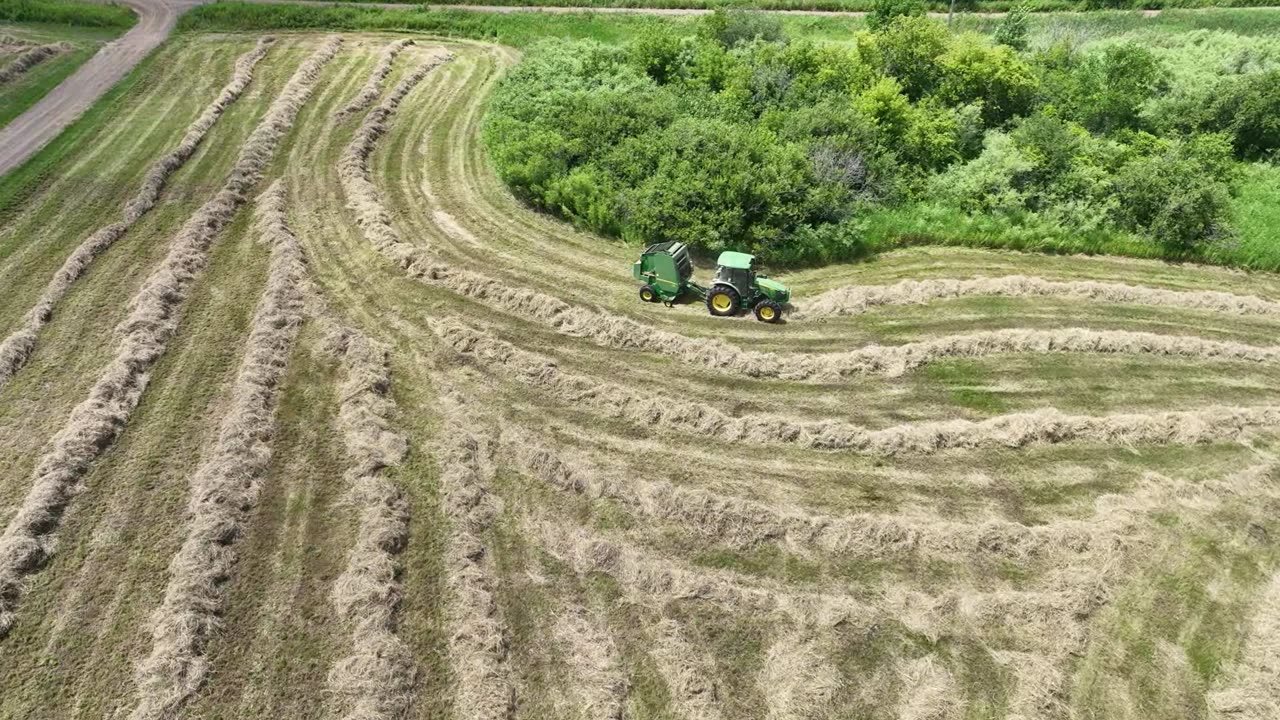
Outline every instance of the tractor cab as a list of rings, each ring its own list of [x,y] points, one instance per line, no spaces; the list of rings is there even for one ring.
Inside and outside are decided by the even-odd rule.
[[[725,251],[719,256],[717,270],[713,280],[713,284],[720,283],[730,285],[742,295],[747,295],[755,283],[755,273],[753,267],[755,259],[753,255],[745,253],[732,251]]]

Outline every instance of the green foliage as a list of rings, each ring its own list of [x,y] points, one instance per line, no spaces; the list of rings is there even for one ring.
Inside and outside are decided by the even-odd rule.
[[[898,80],[908,97],[915,101],[932,91],[941,79],[941,69],[936,61],[948,48],[949,38],[946,28],[941,23],[922,16],[901,16],[893,19],[882,32],[860,35],[858,39],[858,51],[867,64],[877,68],[885,74]]]
[[[115,28],[128,28],[135,24],[137,17],[128,9],[122,6],[81,2],[70,0],[0,0],[0,22],[21,22]]]
[[[993,35],[993,41],[998,44],[1006,45],[1019,51],[1026,50],[1029,30],[1029,15],[1031,11],[1031,6],[1028,2],[1024,2],[1011,9],[1001,21]]]
[[[1225,132],[1230,135],[1236,153],[1244,159],[1257,159],[1274,156],[1280,148],[1280,69],[1263,73],[1232,77],[1218,84],[1208,97],[1203,118],[1199,124],[1201,130]]]
[[[592,229],[640,243],[679,240],[710,253],[732,248],[755,252],[776,263],[811,263],[854,257],[885,247],[891,231],[900,243],[922,239],[1015,248],[1090,251],[1108,248],[1145,256],[1189,258],[1221,257],[1234,240],[1232,205],[1239,185],[1236,157],[1265,156],[1276,143],[1270,70],[1226,77],[1167,63],[1180,52],[1123,38],[1091,46],[1065,40],[1028,54],[973,32],[951,35],[942,24],[919,15],[898,15],[879,32],[861,32],[852,47],[790,40],[745,14],[724,11],[685,27],[664,25],[641,29],[624,49],[577,41],[535,45],[496,93],[484,134],[498,170],[521,198]],[[1264,69],[1269,61],[1258,47],[1223,55],[1242,67]]]
[[[874,0],[871,11],[867,18],[867,26],[873,31],[880,31],[888,27],[896,18],[905,17],[924,16],[927,10],[925,2],[921,0]]]
[[[1118,202],[1117,220],[1126,229],[1148,233],[1177,252],[1189,252],[1201,241],[1219,239],[1228,234],[1224,224],[1231,208],[1230,183],[1232,179],[1231,150],[1229,142],[1224,136],[1206,135],[1190,140],[1175,139],[1152,142],[1153,147],[1148,153],[1130,160],[1117,172],[1114,185]]]
[[[952,105],[980,102],[983,121],[989,126],[1000,125],[1014,117],[1028,114],[1039,85],[1030,66],[1009,47],[1001,45],[991,46],[984,37],[974,34],[964,34],[955,39],[947,51],[937,58],[942,77],[938,95],[943,102]]]
[[[752,41],[778,42],[785,39],[780,20],[775,16],[765,13],[734,9],[718,8],[704,19],[701,30],[705,36],[728,48]]]

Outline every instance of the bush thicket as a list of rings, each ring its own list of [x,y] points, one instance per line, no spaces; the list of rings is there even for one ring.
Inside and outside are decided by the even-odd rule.
[[[1149,245],[1144,254],[1195,258],[1231,235],[1231,201],[1241,160],[1271,157],[1280,143],[1280,69],[1205,75],[1192,84],[1166,54],[1128,40],[1081,47],[1066,40],[1026,50],[1026,27],[1014,19],[998,28],[1007,45],[975,33],[952,34],[912,3],[882,0],[875,31],[861,33],[851,47],[788,40],[776,23],[765,17],[735,11],[713,13],[694,34],[654,25],[623,48],[587,41],[550,41],[534,46],[494,96],[484,135],[499,172],[521,198],[594,230],[642,243],[678,239],[709,252],[730,248],[754,252],[780,263],[822,262],[867,251],[861,231],[891,210],[917,213],[919,217],[986,217],[1030,233],[1111,237],[1127,248]]]

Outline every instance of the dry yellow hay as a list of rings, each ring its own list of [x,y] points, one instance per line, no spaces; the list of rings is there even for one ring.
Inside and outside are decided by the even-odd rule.
[[[207,263],[209,247],[245,200],[313,88],[322,68],[335,55],[342,40],[336,37],[328,41],[301,65],[246,142],[222,189],[192,215],[174,237],[167,256],[130,301],[130,312],[118,329],[120,338],[114,358],[93,385],[88,398],[76,407],[35,467],[29,492],[0,539],[0,637],[12,626],[24,578],[42,567],[52,553],[60,517],[92,462],[111,444],[126,425],[148,383],[150,369],[163,354],[178,325],[180,311],[194,283]],[[146,707],[163,708],[164,702]]]
[[[350,206],[355,212],[356,220],[366,237],[381,252],[388,253],[403,245],[392,226],[390,217],[380,199],[377,189],[369,179],[367,163],[380,137],[386,132],[387,124],[404,98],[433,68],[452,59],[451,55],[433,57],[400,81],[384,101],[368,113],[341,157],[338,168],[339,179]]]
[[[1211,311],[1242,316],[1280,316],[1280,303],[1261,298],[1216,291],[1184,291],[1096,281],[1055,281],[1023,275],[966,279],[907,280],[884,286],[850,286],[829,291],[814,298],[791,317],[798,319],[860,314],[873,307],[887,305],[913,305],[968,296],[1047,297]]]
[[[576,711],[572,713],[582,720],[622,720],[625,716],[628,679],[620,667],[617,649],[602,622],[583,607],[574,605],[558,614],[552,627],[555,637],[564,650],[572,676],[568,691],[577,701]]]
[[[417,669],[411,650],[396,634],[396,613],[401,595],[399,554],[408,536],[409,508],[396,484],[383,475],[382,469],[400,464],[407,451],[407,442],[390,425],[397,408],[389,395],[390,379],[388,348],[354,331],[342,331],[339,343],[346,375],[341,387],[340,423],[350,465],[346,475],[350,488],[348,500],[360,512],[355,544],[349,553],[346,567],[331,592],[336,613],[350,631],[351,653],[337,662],[328,674],[328,686],[339,705],[338,715],[349,720],[392,720],[404,717],[410,705]]]
[[[899,671],[903,687],[897,710],[898,720],[957,720],[964,716],[965,703],[950,672],[930,655],[906,663]]]
[[[340,122],[349,115],[356,113],[366,108],[378,97],[382,90],[382,83],[390,73],[396,58],[405,47],[413,44],[413,39],[401,39],[387,45],[372,73],[355,97],[335,114],[336,120]]]
[[[686,641],[682,636],[678,623],[670,619],[664,619],[654,627],[652,633],[653,645],[650,650],[650,656],[654,659],[668,687],[673,705],[680,715],[687,720],[718,720],[722,717],[720,691],[711,676],[711,661]]]
[[[37,65],[55,56],[71,50],[73,46],[65,42],[41,45],[25,50],[13,60],[0,69],[0,84],[7,83],[16,79]]]
[[[841,681],[838,672],[831,662],[829,653],[823,651],[820,637],[827,628],[817,629],[793,629],[782,632],[768,650],[759,679],[759,684],[768,708],[767,720],[818,720],[831,717],[829,713],[831,700],[840,687]]]
[[[152,165],[137,194],[126,203],[122,220],[100,228],[83,241],[68,258],[46,287],[38,301],[24,316],[18,328],[0,343],[0,386],[4,385],[25,363],[34,349],[38,333],[51,319],[56,305],[94,260],[126,233],[131,226],[155,205],[168,178],[192,156],[201,142],[226,109],[240,96],[251,80],[255,66],[266,54],[272,38],[263,36],[252,50],[238,58],[230,80],[217,97],[188,128],[184,137],[176,147]]]
[[[192,476],[187,535],[171,565],[164,600],[153,616],[152,651],[138,669],[138,703],[130,716],[135,719],[171,717],[202,684],[210,669],[203,650],[217,629],[226,586],[237,559],[235,547],[256,501],[270,461],[275,409],[279,388],[303,312],[304,257],[296,239],[284,224],[284,187],[278,180],[260,199],[257,221],[259,235],[271,245],[272,255],[266,285],[256,311],[241,366],[231,392],[231,404],[222,419],[217,443]]]
[[[1238,439],[1255,429],[1280,426],[1280,406],[1245,407],[1218,406],[1189,411],[1098,416],[1073,416],[1051,409],[1005,415],[979,421],[961,419],[904,424],[875,431],[839,421],[803,422],[777,416],[748,414],[739,417],[700,403],[656,399],[622,386],[561,372],[553,361],[520,349],[452,319],[429,322],[432,329],[450,348],[483,364],[514,375],[520,381],[543,390],[563,401],[586,406],[600,413],[648,426],[675,428],[728,442],[782,443],[827,450],[844,450],[883,455],[932,453],[950,449],[1011,448],[1068,442],[1094,442],[1115,445],[1148,444],[1189,444]]]
[[[441,485],[446,513],[451,525],[445,560],[449,593],[450,640],[449,649],[455,676],[455,704],[459,717],[475,720],[497,720],[511,717],[515,709],[515,694],[508,667],[509,637],[494,596],[496,584],[492,559],[483,537],[501,511],[500,501],[489,490],[493,470],[491,462],[492,442],[472,426],[464,400],[447,392],[439,400],[449,433],[441,439]]]

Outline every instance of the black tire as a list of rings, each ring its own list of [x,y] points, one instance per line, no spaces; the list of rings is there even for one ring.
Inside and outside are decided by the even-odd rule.
[[[711,315],[724,317],[735,315],[739,309],[740,297],[738,293],[733,287],[726,285],[717,285],[708,292],[706,299],[707,308]]]
[[[769,299],[765,299],[756,304],[754,308],[754,312],[756,319],[762,322],[772,323],[776,323],[780,321],[782,317],[782,309],[781,305],[774,301]]]
[[[650,285],[646,284],[641,287],[639,291],[639,295],[642,301],[653,303],[658,302],[660,299],[657,293]]]

